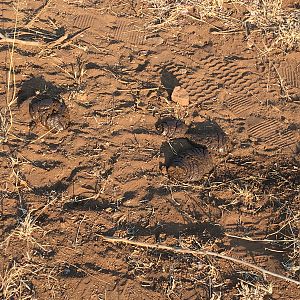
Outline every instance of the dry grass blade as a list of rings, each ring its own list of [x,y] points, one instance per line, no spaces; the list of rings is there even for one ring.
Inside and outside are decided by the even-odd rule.
[[[10,233],[10,234],[4,241],[4,242],[0,244],[0,246],[4,246],[4,244],[7,248],[13,239],[17,239],[26,243],[27,249],[28,250],[29,250],[33,247],[37,247],[41,249],[45,250],[44,246],[39,243],[34,236],[37,232],[39,232],[43,231],[41,227],[37,225],[36,224],[36,219],[32,214],[31,212],[26,215],[26,216],[23,221],[21,221],[18,227]]]
[[[9,66],[6,87],[6,103],[5,107],[1,109],[0,113],[1,129],[1,133],[0,142],[6,142],[8,137],[7,137],[9,132],[13,126],[13,117],[11,109],[12,105],[16,102],[16,85],[14,67],[14,58],[15,44],[16,36],[18,21],[18,14],[19,0],[17,3],[15,20],[13,36],[11,40],[12,45],[9,51]],[[0,32],[0,38],[3,36]]]
[[[37,273],[36,266],[30,263],[26,263],[21,265],[19,265],[15,262],[5,270],[3,276],[0,275],[1,282],[1,286],[0,290],[3,295],[3,299],[23,299],[21,300],[33,299],[32,295],[33,293],[31,285],[28,279],[33,276]]]
[[[49,0],[44,4],[36,11],[34,16],[28,21],[25,27],[28,28],[30,28],[32,25],[39,17],[45,10],[49,5],[51,2],[51,0]]]
[[[184,254],[191,254],[195,256],[201,255],[215,257],[233,262],[247,267],[258,271],[265,275],[268,275],[279,278],[286,281],[294,283],[300,286],[300,282],[291,278],[269,271],[263,268],[257,266],[253,264],[225,255],[210,251],[202,250],[194,250],[178,248],[157,244],[153,244],[141,242],[137,242],[126,239],[102,236],[105,241],[113,243],[121,243],[128,244],[140,247],[149,248],[160,250],[164,250]]]
[[[299,47],[300,41],[300,15],[298,9],[283,9],[281,0],[248,1],[246,0],[235,1],[209,0],[200,1],[196,0],[180,0],[176,1],[164,0],[142,0],[147,8],[150,21],[150,27],[155,28],[178,25],[183,18],[188,17],[201,22],[207,23],[210,18],[218,20],[226,30],[215,26],[211,23],[209,25],[215,28],[214,34],[231,34],[240,33],[248,35],[254,33],[259,32],[263,38],[270,34],[272,47],[278,46],[285,50],[291,50]],[[231,8],[235,9],[236,5],[246,10],[245,19],[240,19],[232,17],[232,12]]]
[[[273,288],[272,284],[265,286],[261,283],[253,284],[247,281],[241,280],[238,286],[238,293],[237,295],[241,297],[238,299],[245,300],[262,300],[266,299],[266,296],[272,295]]]
[[[282,0],[265,0],[263,1],[250,3],[246,1],[240,1],[247,9],[249,13],[249,16],[245,22],[250,25],[255,27],[263,32],[268,33],[268,32],[272,33],[272,44],[281,46],[283,49],[290,50],[298,47],[300,40],[300,13],[296,10],[287,10],[282,8]]]

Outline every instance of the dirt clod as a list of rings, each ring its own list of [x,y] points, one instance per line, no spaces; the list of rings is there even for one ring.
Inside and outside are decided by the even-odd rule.
[[[173,91],[171,97],[171,98],[173,101],[181,106],[188,106],[190,102],[190,100],[188,92],[183,88],[179,86],[176,86]]]

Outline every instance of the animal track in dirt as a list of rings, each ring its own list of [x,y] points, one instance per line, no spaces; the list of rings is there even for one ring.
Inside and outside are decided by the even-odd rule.
[[[169,138],[173,138],[180,137],[184,136],[188,129],[188,127],[185,123],[180,120],[172,118],[165,118],[163,119],[158,121],[155,126],[159,134],[161,134]]]
[[[177,181],[182,182],[189,182],[198,181],[202,179],[202,177],[213,169],[213,163],[211,158],[206,148],[202,147],[193,147],[193,148],[175,155],[170,163],[167,167],[167,171],[170,178]]]
[[[192,143],[199,144],[206,147],[209,151],[219,153],[227,153],[229,146],[229,140],[227,136],[220,126],[216,122],[209,120],[202,122],[194,123],[188,126],[182,121],[177,119],[167,117],[160,120],[156,123],[156,128],[158,133],[172,139],[177,138],[185,138],[192,142]]]
[[[180,120],[172,118],[165,118],[156,122],[156,127],[159,133],[172,140],[167,143],[163,144],[161,149],[165,157],[165,164],[167,172],[170,178],[178,181],[187,182],[198,181],[206,174],[212,170],[214,165],[213,158],[217,158],[220,154],[225,154],[229,149],[229,140],[224,131],[220,128],[218,124],[212,121],[206,121],[199,123],[192,124],[188,126]],[[214,157],[211,156],[212,153]]]
[[[65,103],[57,99],[45,95],[37,97],[33,98],[29,106],[29,112],[31,116],[32,120],[32,126],[36,126],[36,123],[41,123],[45,127],[50,130],[59,131],[66,129],[69,125],[70,118],[68,109]]]
[[[191,125],[186,133],[186,137],[192,141],[192,142],[206,146],[210,152],[221,154],[225,154],[229,151],[230,147],[229,138],[222,129],[217,123],[211,120],[208,120],[203,122],[190,124]]]

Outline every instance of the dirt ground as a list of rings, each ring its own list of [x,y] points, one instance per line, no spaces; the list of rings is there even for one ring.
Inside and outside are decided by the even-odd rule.
[[[1,1],[1,32],[13,32],[14,27],[18,28],[16,39],[39,42],[40,45],[0,43],[0,103],[6,119],[1,119],[0,169],[1,257],[1,299],[212,299],[300,299],[300,290],[296,283],[262,273],[250,267],[219,258],[106,241],[105,236],[193,250],[208,250],[244,261],[295,280],[299,280],[300,260],[299,222],[300,184],[300,55],[297,50],[269,49],[269,37],[263,38],[261,31],[245,34],[245,29],[233,32],[224,28],[218,19],[211,18],[202,22],[183,13],[175,25],[157,26],[139,1],[51,1]],[[176,117],[190,124],[212,119],[225,131],[234,147],[201,181],[193,183],[173,182],[160,170],[160,164],[164,162],[163,147],[168,141],[156,132],[155,123],[166,115]],[[70,110],[70,128],[57,133],[49,132],[39,124],[31,131],[29,127],[31,119],[28,109],[31,97],[38,93],[60,96]],[[171,92],[178,84],[189,94],[189,106],[180,106],[170,99]],[[232,16],[242,19],[245,13],[233,4]],[[295,1],[284,1],[284,8],[298,7]]]

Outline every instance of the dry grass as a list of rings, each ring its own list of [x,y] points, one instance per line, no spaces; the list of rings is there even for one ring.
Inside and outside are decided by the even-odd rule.
[[[179,20],[187,16],[191,15],[194,10],[196,11],[197,15],[201,20],[205,20],[207,18],[214,17],[218,15],[223,17],[224,16],[222,8],[223,6],[223,0],[205,0],[201,1],[193,0],[179,0],[175,1],[167,0],[143,0],[144,4],[148,7],[150,13],[154,18],[151,19],[151,24],[160,27],[168,25],[172,26],[178,24]]]
[[[286,270],[293,275],[299,274],[300,266],[299,260],[300,258],[300,240],[299,236],[300,220],[300,213],[295,210],[295,209],[287,207],[286,209],[281,212],[281,215],[284,216],[284,220],[279,223],[278,228],[275,232],[269,234],[268,237],[270,239],[274,239],[278,244],[280,241],[280,246],[285,253],[286,260],[285,258],[282,263]]]
[[[15,46],[14,41],[9,50],[9,61],[7,77],[6,90],[6,102],[5,106],[0,108],[0,133],[1,131],[0,139],[0,143],[6,142],[10,131],[13,126],[13,120],[12,107],[16,102],[16,82],[15,78],[14,59]],[[13,40],[17,39],[16,38],[17,29],[19,17],[19,2],[18,0],[15,10],[15,22],[13,34]]]
[[[83,56],[80,56],[76,57],[76,62],[71,65],[71,74],[72,78],[75,82],[78,87],[81,87],[84,82],[85,76],[87,72],[86,67],[86,61],[81,57]]]
[[[44,245],[44,237],[46,232],[41,227],[37,225],[39,216],[54,202],[57,200],[54,197],[48,204],[38,211],[34,210],[29,211],[19,222],[17,226],[11,232],[0,245],[0,250],[2,254],[8,256],[8,261],[5,266],[4,258],[2,264],[3,270],[0,276],[1,281],[0,294],[5,299],[36,299],[35,294],[35,287],[33,283],[33,279],[38,280],[43,280],[48,279],[48,285],[50,280],[56,280],[51,271],[48,275],[46,270],[47,268],[43,262],[42,264],[35,262],[35,258],[37,251],[41,251],[47,253],[47,249],[49,245]]]
[[[3,299],[19,299],[21,300],[34,299],[34,291],[30,281],[32,277],[38,273],[38,269],[37,266],[31,263],[25,263],[19,264],[14,262],[6,268],[3,275],[0,275],[1,282],[1,286],[0,291],[2,294]]]
[[[238,292],[237,296],[241,297],[238,299],[243,300],[262,300],[267,299],[264,297],[272,295],[273,289],[273,287],[271,283],[267,285],[264,284],[259,282],[253,283],[249,281],[240,280],[240,281],[237,288]]]
[[[143,0],[148,10],[152,27],[163,27],[179,25],[184,18],[192,18],[202,22],[209,21],[211,26],[219,29],[219,33],[244,33],[248,36],[257,32],[266,39],[270,43],[269,47],[279,47],[284,50],[298,49],[300,42],[300,13],[295,9],[284,9],[282,6],[282,0],[270,0],[256,1],[242,0],[238,1],[208,0],[201,1],[195,0],[179,0],[175,1],[165,0]],[[245,17],[240,16],[239,18],[232,17],[232,11],[237,8],[241,10],[245,10]],[[223,25],[224,31],[220,28],[213,25],[214,20]]]
[[[52,64],[58,68],[68,76],[73,82],[73,86],[75,90],[77,92],[83,89],[85,83],[87,72],[86,66],[87,62],[83,57],[82,55],[75,57],[75,62],[70,64],[64,64],[61,60],[61,65],[54,63]]]
[[[13,120],[12,113],[9,107],[5,107],[1,109],[0,110],[0,143],[5,143],[8,139],[9,132],[11,128],[13,123],[12,122]]]
[[[47,286],[47,299],[57,299],[55,296],[56,292],[55,290],[57,279],[55,276],[55,268],[50,269],[50,272],[46,265],[35,262],[32,260],[24,259],[20,261],[13,260],[8,263],[3,269],[2,274],[0,274],[0,295],[1,299],[17,299],[22,300],[37,299],[37,290],[34,284],[36,280],[43,282],[43,286]]]
[[[271,41],[271,45],[275,46],[279,46],[286,50],[291,50],[299,46],[300,38],[300,16],[299,12],[295,9],[287,10],[282,8],[282,0],[266,0],[262,1],[255,1],[252,3],[248,1],[241,1],[246,8],[249,13],[248,17],[245,21],[246,26],[250,26],[260,30],[263,33],[268,34]]]
[[[182,18],[193,18],[202,22],[207,22],[210,17],[222,21],[227,30],[237,30],[246,26],[249,30],[249,36],[257,30],[264,33],[266,37],[274,37],[269,49],[276,46],[289,50],[299,46],[299,15],[294,11],[284,11],[281,1],[247,1],[179,0],[175,1],[167,0],[142,0],[147,4],[148,12],[152,15],[151,26],[160,28],[179,24]],[[38,224],[37,219],[46,208],[45,206],[37,215],[34,210],[27,213],[0,247],[8,249],[21,244],[27,246],[21,249],[22,254],[26,259],[21,262],[14,262],[8,265],[0,276],[1,280],[0,294],[5,299],[35,299],[34,290],[31,280],[33,277],[38,278],[43,275],[44,270],[32,262],[32,249],[41,247],[44,251],[45,247],[39,238],[44,236],[45,232]],[[293,276],[299,271],[299,241],[298,232],[300,216],[290,211],[285,221],[280,225],[280,229],[269,237],[282,241],[287,238],[283,248],[289,252],[286,267]],[[14,43],[12,43],[10,51],[9,73],[7,87],[7,98],[6,105],[0,112],[1,131],[0,142],[6,142],[14,123],[11,109],[15,102],[15,84],[13,55],[14,51]],[[240,280],[237,289],[239,299],[262,299],[272,294],[272,285],[263,283]],[[238,203],[247,208],[256,208],[255,203],[260,195],[254,186],[239,184],[235,182],[229,187],[233,189]],[[76,61],[70,65],[64,71],[79,89],[84,85],[86,77],[86,63],[81,57],[77,57]],[[143,277],[156,264],[151,259],[143,260],[140,256],[140,250],[134,250],[127,263],[133,270],[133,275]],[[21,162],[16,158],[10,156],[12,173],[9,180],[14,181],[16,191],[23,188],[29,189],[26,181],[22,177],[19,166]],[[230,16],[224,4],[231,4],[240,5],[246,8],[248,14],[246,20],[236,20]],[[225,284],[222,280],[221,272],[212,264],[208,264],[205,268],[210,284],[220,285]],[[165,294],[170,298],[175,292],[177,287],[181,284],[180,280],[170,273],[169,282],[165,289]],[[165,250],[181,254],[188,254],[192,251],[178,251],[180,248],[160,247]],[[217,291],[212,291],[211,299],[222,299],[221,293]],[[217,257],[231,260],[227,256],[207,251]],[[188,249],[185,240],[181,240],[182,249]],[[80,225],[75,240],[76,246],[79,233]],[[83,5],[84,1],[75,1]],[[119,242],[130,243],[124,240]],[[145,246],[136,244],[136,247]],[[150,244],[144,247],[155,246]],[[141,283],[148,284],[146,280]],[[194,250],[198,258],[200,250],[198,254]],[[264,272],[264,270],[258,268],[258,270]]]
[[[24,243],[25,243],[27,252],[27,256],[31,257],[30,256],[30,251],[35,247],[42,248],[40,249],[45,249],[43,245],[39,243],[35,237],[36,234],[44,233],[43,229],[39,226],[38,227],[36,217],[33,216],[32,212],[29,212],[25,217],[23,221],[21,221],[17,228],[12,231],[9,236],[5,239],[4,243],[6,244],[6,248],[16,239]]]

